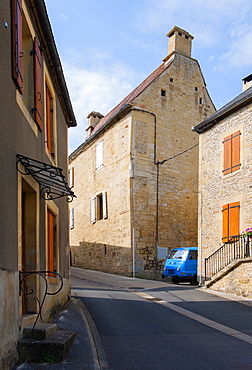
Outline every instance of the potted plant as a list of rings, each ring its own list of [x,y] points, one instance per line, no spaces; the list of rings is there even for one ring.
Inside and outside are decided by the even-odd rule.
[[[248,228],[246,229],[241,233],[241,237],[245,238],[247,242],[248,240],[248,239],[252,237],[252,228]]]

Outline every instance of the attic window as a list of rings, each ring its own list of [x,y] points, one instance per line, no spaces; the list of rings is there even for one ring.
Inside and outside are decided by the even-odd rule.
[[[174,34],[174,33],[173,31],[170,35],[171,38]]]
[[[189,38],[186,34],[185,37],[186,39],[190,39]]]
[[[161,96],[165,97],[166,95],[166,91],[162,89],[161,90]]]
[[[177,33],[180,35],[178,36],[182,36],[182,33],[181,32]]]

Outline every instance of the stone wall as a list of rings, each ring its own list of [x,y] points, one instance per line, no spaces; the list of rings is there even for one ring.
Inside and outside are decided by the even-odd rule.
[[[199,171],[200,175],[199,182],[199,247],[199,274],[204,275],[204,259],[210,255],[222,245],[222,208],[224,204],[240,201],[240,233],[245,229],[252,226],[251,203],[252,203],[251,192],[252,178],[251,180],[252,162],[252,140],[251,136],[252,124],[252,104],[230,115],[208,130],[200,135],[200,162]],[[241,131],[240,140],[240,157],[241,165],[240,169],[227,175],[223,175],[223,138],[239,130]]]
[[[252,292],[251,288],[252,284],[252,261],[244,262],[234,269],[221,279],[212,285],[211,288],[213,290],[234,294],[249,298],[252,298]]]

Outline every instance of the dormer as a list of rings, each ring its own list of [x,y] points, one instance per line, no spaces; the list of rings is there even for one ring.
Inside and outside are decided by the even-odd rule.
[[[186,31],[180,28],[175,26],[171,30],[167,35],[168,39],[169,37],[168,44],[168,56],[166,59],[170,57],[174,52],[176,52],[185,56],[190,57],[191,57],[192,40],[195,38]]]

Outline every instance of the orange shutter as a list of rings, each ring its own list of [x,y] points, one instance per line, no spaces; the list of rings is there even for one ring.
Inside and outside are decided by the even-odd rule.
[[[237,133],[232,134],[232,157],[231,161],[232,167],[232,172],[233,172],[240,169],[240,131],[236,132]]]
[[[48,209],[47,210],[47,269],[50,271],[54,271],[54,243],[55,239],[54,224],[55,217],[52,212]],[[49,274],[49,276],[53,276],[53,274]]]
[[[12,75],[16,85],[20,93],[23,94],[22,90],[23,88],[22,65],[22,59],[23,55],[22,48],[22,0],[13,0],[12,3]]]
[[[222,240],[224,243],[228,241],[229,239],[229,205],[227,204],[223,206],[222,213]]]
[[[227,136],[229,137],[224,138],[223,145],[224,143],[224,165],[223,163],[224,168],[223,171],[224,175],[230,173],[231,173],[231,166],[232,168],[231,160],[232,156],[231,151],[232,146],[231,145],[231,135]]]
[[[42,131],[42,119],[43,115],[42,94],[42,65],[41,52],[37,41],[35,37],[34,39],[34,70],[34,102],[35,106],[34,113],[34,119],[38,126],[41,131]]]
[[[46,119],[47,137],[47,147],[50,153],[52,154],[53,150],[52,139],[52,120],[51,101],[51,94],[49,89],[47,85],[46,86]]]
[[[240,202],[236,202],[229,204],[229,239],[231,239],[239,235],[239,220],[240,206]]]

